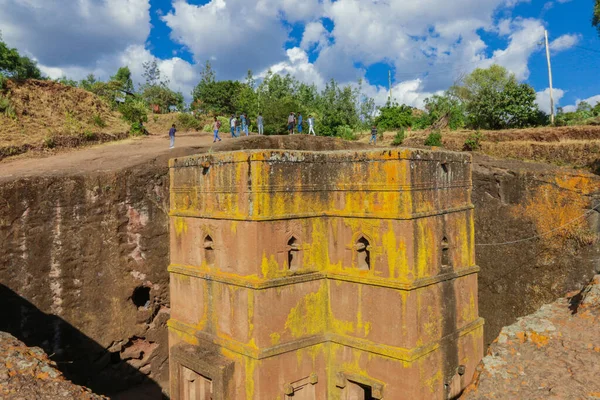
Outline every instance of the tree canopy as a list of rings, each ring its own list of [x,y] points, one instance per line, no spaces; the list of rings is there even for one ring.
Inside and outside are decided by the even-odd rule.
[[[0,33],[0,75],[16,80],[31,79],[41,79],[42,75],[37,66],[36,62],[25,56],[21,56],[16,48],[9,48],[3,40]]]
[[[518,128],[536,125],[540,117],[540,111],[535,101],[536,95],[535,91],[530,85],[518,82],[513,74],[509,73],[503,66],[493,65],[487,69],[477,69],[463,79],[461,84],[456,85],[450,90],[464,103],[468,126],[477,129],[493,129]]]

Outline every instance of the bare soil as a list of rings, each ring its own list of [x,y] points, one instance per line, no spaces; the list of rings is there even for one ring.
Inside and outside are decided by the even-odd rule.
[[[565,166],[600,173],[600,126],[590,126],[554,127],[546,127],[497,131],[480,131],[482,137],[479,148],[476,153],[488,155],[498,158],[542,162],[559,166]],[[476,132],[463,130],[461,131],[442,131],[443,148],[454,151],[465,151],[465,141]],[[424,147],[424,141],[431,131],[414,131],[407,132],[403,145],[413,147]],[[382,145],[391,145],[396,132],[385,132]],[[369,141],[369,135],[364,135],[359,141],[365,143]]]
[[[158,158],[166,159],[184,156],[207,151],[231,151],[247,149],[282,149],[315,151],[324,150],[340,150],[360,148],[364,149],[365,145],[357,142],[350,142],[335,138],[314,137],[306,135],[298,135],[293,137],[281,136],[252,136],[234,139],[224,137],[222,142],[213,143],[212,134],[203,133],[181,134],[176,137],[175,149],[169,149],[169,139],[167,135],[154,135],[145,137],[131,138],[122,141],[103,144],[84,149],[74,150],[42,158],[34,157],[0,161],[0,182],[32,177],[41,177],[88,174],[114,171],[142,164]]]

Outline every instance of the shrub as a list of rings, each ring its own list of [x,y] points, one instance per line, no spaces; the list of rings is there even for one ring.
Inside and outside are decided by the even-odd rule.
[[[435,131],[431,133],[430,133],[426,139],[424,143],[425,146],[429,146],[442,147],[442,136],[440,132],[439,131]]]
[[[56,145],[54,138],[51,136],[46,136],[43,141],[43,145],[44,147],[49,149],[53,149]]]
[[[206,124],[206,126],[205,124],[202,130],[204,132],[211,132],[212,130],[212,126],[210,124]]]
[[[218,119],[221,123],[221,126],[219,130],[221,132],[230,132],[230,127],[229,118],[220,116],[219,115]]]
[[[88,130],[87,130],[85,131],[84,132],[82,136],[87,141],[92,141],[96,139],[96,134]]]
[[[7,117],[12,118],[16,118],[16,113],[13,106],[12,105],[11,101],[7,98],[2,96],[0,96],[0,113],[2,113]]]
[[[405,138],[405,134],[404,130],[400,130],[402,131],[398,131],[394,137],[392,143],[392,145],[397,146],[403,145],[402,144]]]
[[[202,126],[199,120],[198,120],[192,115],[185,113],[180,113],[177,117],[177,127],[183,131],[197,130],[195,131],[201,130]]]
[[[338,126],[336,129],[336,135],[342,139],[352,141],[357,140],[357,137],[354,131],[350,127],[346,125],[341,125],[343,126]]]
[[[5,76],[0,73],[0,91],[4,90],[6,85],[7,79]]]
[[[141,123],[139,123],[135,122],[131,124],[130,133],[131,136],[139,136],[148,135],[148,133]]]
[[[98,127],[103,128],[105,128],[107,125],[100,115],[99,114],[95,114],[92,119],[92,123]]]
[[[119,106],[119,111],[122,115],[125,120],[129,122],[138,124],[141,122],[148,122],[148,115],[147,117],[148,110],[144,102],[140,100],[132,100],[134,101],[129,101]]]
[[[478,131],[474,132],[476,133],[471,133],[465,141],[463,148],[463,150],[468,151],[475,151],[480,149],[481,142],[483,139],[483,135]]]

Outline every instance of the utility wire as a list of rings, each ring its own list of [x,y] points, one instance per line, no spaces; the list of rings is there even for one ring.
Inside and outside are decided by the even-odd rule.
[[[586,217],[590,214],[595,211],[600,207],[600,203],[582,215],[572,220],[561,226],[546,232],[542,234],[537,235],[527,238],[506,242],[501,243],[481,244],[475,244],[475,246],[501,246],[520,243],[547,236],[555,232],[563,229]]]

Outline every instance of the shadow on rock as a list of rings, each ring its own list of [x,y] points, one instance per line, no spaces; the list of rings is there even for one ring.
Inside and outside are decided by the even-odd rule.
[[[0,283],[0,304],[2,304],[2,315],[0,319],[0,331],[8,332],[29,346],[41,347],[57,365],[58,369],[70,380],[76,384],[90,388],[94,393],[106,395],[117,400],[152,400],[167,399],[158,384],[127,362],[123,361],[120,353],[132,350],[127,348],[116,349],[106,349],[61,318],[41,311],[34,305]],[[140,349],[139,357],[143,357],[143,349]]]

